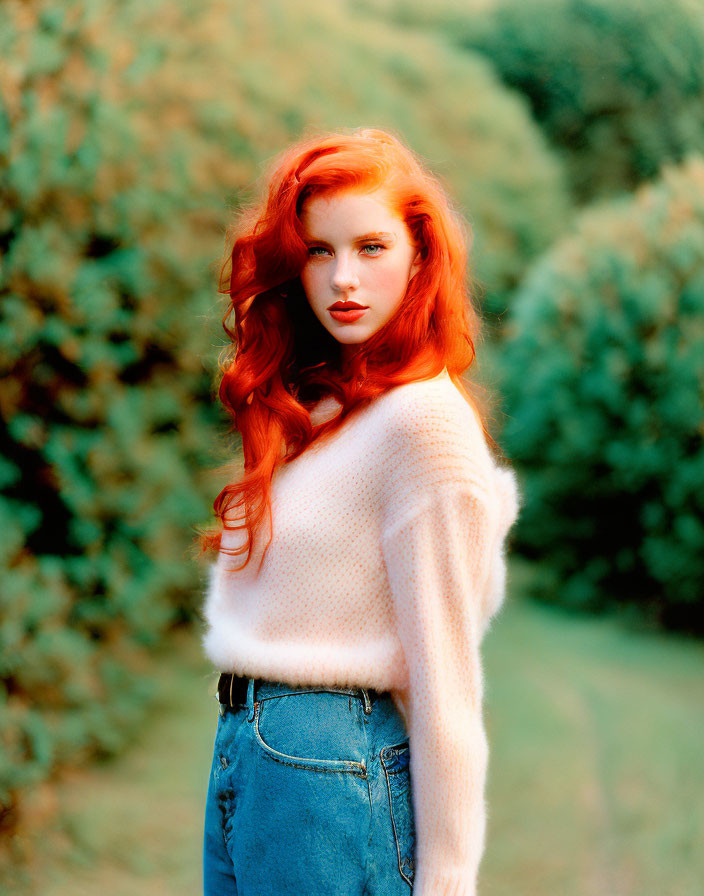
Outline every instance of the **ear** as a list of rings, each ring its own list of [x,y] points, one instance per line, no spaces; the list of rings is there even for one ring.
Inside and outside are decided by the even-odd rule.
[[[417,272],[421,269],[422,265],[421,250],[419,249],[416,254],[412,263],[411,268],[409,274],[409,280],[413,278]]]

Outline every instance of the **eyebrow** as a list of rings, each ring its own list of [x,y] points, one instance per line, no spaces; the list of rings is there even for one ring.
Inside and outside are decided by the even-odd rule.
[[[396,238],[395,235],[389,232],[371,232],[355,238],[354,242],[360,242],[372,240],[383,240],[389,242],[394,242]],[[321,243],[329,245],[326,240],[308,236],[305,241],[312,243]]]

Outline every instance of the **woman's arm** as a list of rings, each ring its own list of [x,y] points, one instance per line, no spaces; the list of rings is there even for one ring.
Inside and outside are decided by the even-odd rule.
[[[412,787],[416,833],[416,874],[413,891],[419,896],[473,896],[485,840],[486,813],[484,793],[488,759],[488,747],[482,717],[483,682],[480,655],[480,590],[488,572],[491,542],[491,515],[480,497],[467,490],[440,492],[415,514],[384,532],[382,542],[398,629],[409,672],[408,693],[401,695],[408,717]]]
[[[388,442],[390,449],[382,528],[382,546],[397,628],[408,668],[407,692],[398,695],[407,715],[416,839],[416,870],[413,890],[419,896],[476,896],[478,870],[485,844],[486,815],[485,790],[489,751],[482,716],[483,681],[480,646],[486,622],[486,592],[498,578],[492,565],[503,560],[495,546],[504,526],[501,501],[491,460],[482,450],[469,416],[424,402],[404,407],[389,429]]]

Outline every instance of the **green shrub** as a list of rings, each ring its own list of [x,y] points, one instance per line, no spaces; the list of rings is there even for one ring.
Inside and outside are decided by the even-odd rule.
[[[680,161],[687,152],[704,150],[704,18],[700,4],[686,0],[619,0],[524,0],[498,3],[481,16],[446,13],[445,33],[463,47],[486,54],[506,84],[522,92],[529,100],[535,116],[554,145],[562,150],[576,194],[581,201],[632,188],[641,181],[652,178],[665,161]]]
[[[660,180],[641,187],[634,196],[599,204],[582,212],[571,232],[533,266],[516,295],[507,320],[502,362],[506,417],[502,437],[506,452],[525,472],[526,506],[516,528],[516,547],[538,561],[542,574],[538,596],[555,602],[592,609],[623,604],[659,626],[704,631],[704,409],[704,157],[692,156],[680,167],[666,166]]]
[[[163,189],[151,165],[170,161],[147,154],[128,106],[112,93],[113,60],[93,38],[96,19],[104,5],[89,2],[62,9],[50,4],[9,4],[0,15],[3,67],[0,125],[0,244],[3,254],[0,272],[0,485],[0,562],[4,570],[0,603],[0,805],[10,826],[18,793],[45,778],[64,761],[120,749],[139,720],[151,690],[141,676],[146,655],[188,606],[198,579],[186,557],[196,524],[208,507],[194,471],[206,464],[207,427],[197,417],[202,367],[193,337],[190,289],[194,280],[174,226],[187,210],[184,186],[172,172],[171,189]]]

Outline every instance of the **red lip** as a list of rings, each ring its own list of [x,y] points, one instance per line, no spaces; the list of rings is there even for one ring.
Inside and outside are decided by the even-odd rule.
[[[363,309],[369,306],[363,306],[358,303],[350,301],[346,302],[339,301],[328,307],[328,310],[340,310]]]

